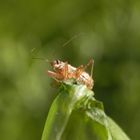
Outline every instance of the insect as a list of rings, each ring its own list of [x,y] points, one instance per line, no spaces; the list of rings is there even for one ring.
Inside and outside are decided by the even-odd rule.
[[[86,68],[90,65],[92,65],[91,73],[93,69],[93,60],[91,59],[88,63],[88,64],[84,66],[82,65],[81,65],[78,67],[77,68],[67,63],[69,62],[65,62],[58,60],[51,61],[51,62],[43,58],[32,58],[35,59],[39,59],[44,60],[50,63],[53,68],[53,71],[48,70],[47,72],[49,76],[59,82],[63,82],[67,80],[72,79],[78,84],[82,84],[87,86],[90,89],[92,89],[94,85],[94,80],[92,78],[92,72],[91,74],[90,76],[86,71],[85,73]],[[74,39],[78,37],[81,34],[74,36],[64,44],[63,43],[63,47],[64,47],[68,44]],[[34,52],[35,49],[34,48],[30,51],[33,52]]]
[[[55,60],[51,62],[50,63],[53,68],[53,71],[48,70],[47,72],[49,76],[59,82],[62,82],[70,79],[74,79],[77,84],[82,84],[87,86],[87,88],[92,89],[94,85],[94,80],[92,78],[92,73],[91,76],[86,72],[85,71],[85,70],[88,66],[92,64],[92,68],[93,66],[93,60],[91,59],[88,63],[88,64],[84,66],[82,65],[81,65],[78,67],[77,68],[72,66],[69,64],[67,63],[69,62],[64,62],[59,60]]]

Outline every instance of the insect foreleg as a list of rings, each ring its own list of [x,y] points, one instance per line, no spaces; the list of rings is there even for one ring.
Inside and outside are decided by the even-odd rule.
[[[53,72],[54,71],[47,71],[47,74],[58,82],[61,82],[58,80],[62,80],[63,78],[63,76],[61,74]]]

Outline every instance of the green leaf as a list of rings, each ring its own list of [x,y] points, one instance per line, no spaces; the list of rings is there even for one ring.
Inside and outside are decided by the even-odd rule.
[[[46,122],[41,140],[70,140],[68,139],[77,140],[89,140],[93,139],[96,140],[129,140],[129,139],[125,134],[117,125],[114,121],[113,121],[105,114],[102,102],[98,101],[93,97],[94,93],[85,86],[83,85],[76,85],[69,83],[63,83],[60,87],[58,94],[58,95],[52,104]],[[72,117],[75,116],[77,117]],[[73,133],[68,133],[71,132]]]
[[[93,99],[88,102],[91,104],[90,102],[92,102],[92,106],[89,106],[87,110],[86,111],[87,116],[93,121],[96,122],[92,127],[95,132],[96,132],[98,138],[99,136],[99,139],[106,140],[112,140],[112,138],[108,125],[109,125],[108,122],[106,114],[105,114],[103,109],[100,107],[102,107],[102,103]],[[98,105],[98,106],[96,105],[97,103]]]
[[[109,129],[112,136],[113,140],[130,140],[130,139],[118,125],[109,117],[107,117],[108,122],[109,126]]]
[[[80,85],[70,85],[62,84],[59,91],[58,95],[54,101],[50,109],[46,122],[43,133],[42,138],[42,140],[60,140],[67,123],[70,116],[72,112],[72,110],[76,108],[76,104],[79,104],[79,101],[82,101],[89,97],[93,95],[93,92],[89,90],[88,93],[86,86]]]

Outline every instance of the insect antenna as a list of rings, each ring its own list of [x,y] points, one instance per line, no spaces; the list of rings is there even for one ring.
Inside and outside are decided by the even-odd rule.
[[[79,36],[77,35],[76,35],[72,37],[61,46],[64,47],[66,46],[71,42]]]
[[[36,59],[44,61],[48,63],[52,62],[51,61],[45,58],[34,57],[31,59]]]
[[[74,40],[80,36],[84,34],[83,33],[79,33],[73,36],[67,41],[61,46],[64,47],[65,47]]]

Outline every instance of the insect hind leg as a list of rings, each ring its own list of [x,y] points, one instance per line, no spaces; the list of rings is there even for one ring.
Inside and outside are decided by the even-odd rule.
[[[79,77],[84,70],[84,66],[82,65],[81,65],[77,68],[76,69],[75,74],[77,78]]]
[[[84,70],[86,70],[90,65],[91,67],[90,74],[91,78],[93,74],[94,60],[92,59],[90,59],[88,63],[84,66]]]

